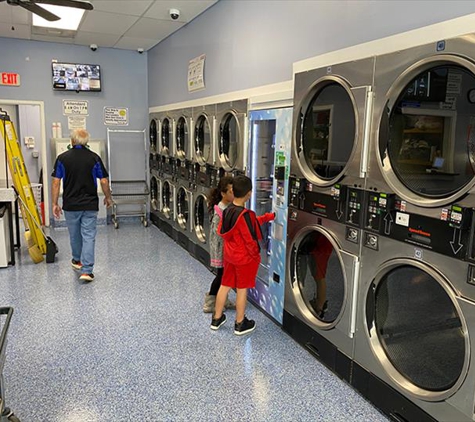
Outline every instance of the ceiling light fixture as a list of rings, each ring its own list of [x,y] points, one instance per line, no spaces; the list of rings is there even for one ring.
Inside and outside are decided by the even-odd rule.
[[[42,3],[42,7],[60,17],[60,20],[54,21],[48,21],[34,14],[32,15],[33,21],[33,26],[54,28],[61,29],[72,30],[74,31],[78,29],[79,25],[84,14],[85,10],[70,7],[58,6],[43,4]]]

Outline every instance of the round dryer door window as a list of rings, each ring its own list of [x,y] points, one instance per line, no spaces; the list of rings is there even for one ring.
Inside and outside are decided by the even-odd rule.
[[[157,178],[153,176],[150,181],[150,194],[151,206],[152,210],[157,211],[159,210],[159,187],[158,183]]]
[[[198,239],[201,243],[206,243],[209,231],[210,225],[210,220],[208,211],[207,207],[207,203],[206,199],[204,195],[200,195],[195,199],[194,210],[194,228],[196,235]]]
[[[177,153],[177,157],[182,160],[186,158],[187,154],[189,138],[188,127],[186,119],[183,116],[178,119],[176,130],[176,139]]]
[[[332,243],[324,233],[312,229],[293,245],[291,264],[291,280],[297,283],[298,290],[305,304],[315,317],[324,323],[333,323],[340,314],[344,306],[345,290],[345,278],[341,261]]]
[[[170,153],[170,146],[171,148],[170,141],[172,128],[172,124],[168,118],[164,118],[162,122],[161,135],[161,140],[162,154],[167,155],[171,154]]]
[[[444,64],[430,68],[419,73],[398,91],[399,96],[392,106],[382,118],[380,126],[380,151],[386,151],[395,175],[405,188],[420,196],[434,200],[449,197],[470,188],[469,184],[474,180],[475,170],[475,82],[475,75],[467,69],[457,64]]]
[[[220,159],[224,167],[227,167],[227,170],[233,170],[238,159],[240,140],[240,133],[239,124],[236,116],[232,113],[226,113],[220,124],[220,131],[219,154]]]
[[[149,132],[150,148],[150,152],[154,154],[157,150],[157,124],[155,119],[152,119],[150,125]]]
[[[187,191],[182,187],[180,187],[177,194],[177,221],[179,225],[182,229],[187,229],[187,225],[189,212],[189,200]]]
[[[464,365],[467,357],[466,340],[461,318],[455,305],[454,300],[443,286],[444,281],[438,278],[437,274],[412,265],[400,265],[391,267],[376,278],[367,295],[366,316],[371,337],[383,349],[384,353],[376,353],[377,356],[386,356],[383,365],[401,386],[407,386],[408,382],[427,393],[438,393],[451,389],[464,374]]]
[[[209,122],[207,116],[203,115],[200,115],[197,120],[195,130],[194,146],[195,150],[196,159],[200,165],[204,165],[208,163],[211,155],[212,147],[212,143],[211,130]]]
[[[348,90],[338,83],[331,82],[312,90],[313,95],[309,97],[302,107],[297,127],[296,142],[300,144],[298,149],[300,165],[304,171],[308,179],[316,183],[336,181],[342,176],[354,149],[356,138],[356,121],[354,105]]]
[[[173,215],[173,191],[172,187],[168,181],[163,182],[162,199],[162,212],[167,219],[172,219]]]

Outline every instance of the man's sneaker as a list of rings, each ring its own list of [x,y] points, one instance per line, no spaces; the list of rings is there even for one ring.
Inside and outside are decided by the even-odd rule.
[[[77,270],[80,270],[82,267],[82,263],[79,261],[77,261],[73,259],[71,262],[72,267]]]
[[[79,278],[81,278],[79,279],[85,281],[89,281],[89,282],[94,280],[94,274],[90,273],[91,274],[84,273],[86,274],[82,274]]]
[[[245,317],[244,318],[240,323],[235,322],[235,327],[234,334],[239,335],[243,335],[251,332],[256,328],[256,324],[254,320],[250,320]]]
[[[226,314],[225,316],[224,312],[220,318],[212,318],[212,321],[210,327],[213,330],[218,330],[226,321]]]

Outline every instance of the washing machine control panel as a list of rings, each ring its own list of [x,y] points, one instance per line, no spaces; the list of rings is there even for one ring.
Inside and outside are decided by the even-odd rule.
[[[346,210],[346,223],[359,227],[361,227],[364,211],[364,199],[365,191],[360,189],[352,188],[348,188]]]

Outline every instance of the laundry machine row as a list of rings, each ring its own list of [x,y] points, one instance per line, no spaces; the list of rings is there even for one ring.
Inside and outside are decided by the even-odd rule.
[[[293,176],[289,201],[288,262],[283,328],[387,414],[398,421],[473,421],[475,404],[475,356],[474,352],[475,294],[474,212],[475,202],[475,71],[474,34],[359,61],[328,67],[296,75],[291,171]],[[340,302],[331,293],[339,281],[345,292],[336,317],[330,304]],[[351,245],[349,229],[358,234],[357,242]],[[355,137],[342,133],[342,127],[351,128]],[[335,158],[346,149],[348,161]],[[343,143],[353,138],[352,151]],[[347,112],[341,108],[346,102]]]

